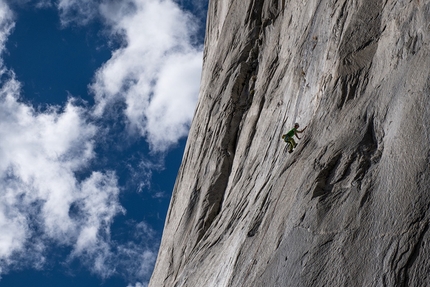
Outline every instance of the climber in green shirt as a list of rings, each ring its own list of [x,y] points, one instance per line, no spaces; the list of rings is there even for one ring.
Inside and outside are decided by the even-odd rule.
[[[293,136],[295,135],[300,141],[300,136],[299,138],[298,133],[302,133],[307,127],[307,125],[303,130],[299,131],[299,129],[298,131],[299,125],[298,123],[295,123],[294,128],[291,130],[286,134],[282,135],[282,140],[283,138],[285,142],[289,143],[289,153],[292,153],[294,147],[295,148],[297,145],[296,141],[295,143]]]

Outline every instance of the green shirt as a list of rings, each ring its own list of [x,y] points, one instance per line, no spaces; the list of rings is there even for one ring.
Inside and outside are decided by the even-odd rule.
[[[295,133],[297,130],[298,129],[294,128],[293,129],[289,131],[286,135],[288,136],[286,137],[293,137]]]

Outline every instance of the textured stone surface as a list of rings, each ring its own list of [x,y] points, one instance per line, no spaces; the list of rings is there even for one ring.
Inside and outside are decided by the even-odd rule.
[[[430,286],[430,234],[429,230],[430,200],[430,0],[239,0],[211,0],[209,9],[200,99],[169,209],[159,255],[150,286],[206,286]],[[308,126],[296,150],[290,155],[280,136],[291,128],[295,121]]]

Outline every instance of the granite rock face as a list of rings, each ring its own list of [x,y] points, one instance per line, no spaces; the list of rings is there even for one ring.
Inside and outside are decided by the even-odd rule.
[[[170,205],[160,250],[150,286],[200,287],[245,286],[430,286],[430,0],[210,0],[200,98]],[[280,136],[291,129],[295,122],[308,127],[294,152],[289,154]]]

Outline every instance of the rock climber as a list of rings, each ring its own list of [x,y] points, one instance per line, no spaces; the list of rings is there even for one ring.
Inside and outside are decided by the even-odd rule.
[[[298,131],[299,125],[298,123],[295,123],[294,128],[291,130],[286,134],[282,135],[282,140],[283,138],[285,142],[289,143],[289,151],[287,152],[292,153],[293,151],[293,147],[294,149],[297,145],[297,144],[294,140],[293,136],[295,135],[299,140],[301,139],[298,135],[298,133],[300,133],[304,132],[307,127],[307,126],[300,131],[299,129]]]

